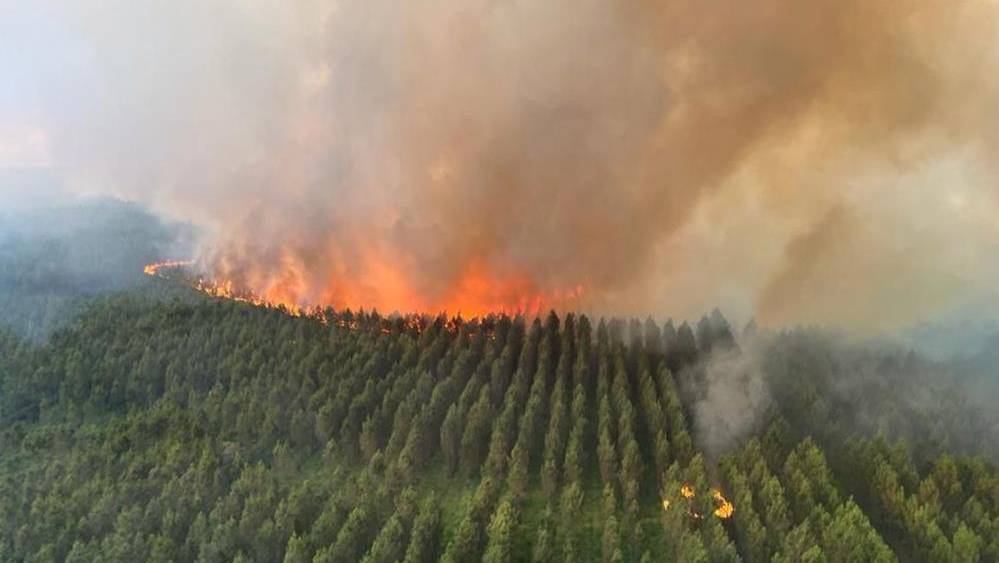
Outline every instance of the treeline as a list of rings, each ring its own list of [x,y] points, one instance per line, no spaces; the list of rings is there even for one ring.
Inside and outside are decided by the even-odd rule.
[[[905,444],[872,437],[838,441],[828,432],[809,440],[805,404],[778,404],[756,436],[718,462],[704,458],[690,423],[708,353],[739,353],[737,339],[718,312],[696,325],[607,321],[571,315],[532,320],[499,316],[473,321],[435,317],[386,318],[375,314],[318,310],[304,316],[233,302],[200,299],[162,303],[142,297],[120,296],[98,302],[42,346],[0,332],[0,560],[27,561],[164,561],[411,562],[434,561],[999,561],[999,478],[994,467],[976,458],[941,455],[926,463],[911,456]],[[791,392],[782,401],[805,400]]]

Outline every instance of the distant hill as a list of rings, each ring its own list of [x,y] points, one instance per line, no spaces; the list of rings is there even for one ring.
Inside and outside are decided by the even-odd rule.
[[[75,313],[81,302],[96,295],[136,287],[143,283],[142,265],[177,252],[190,252],[193,232],[189,226],[165,223],[137,204],[106,198],[84,198],[51,205],[0,212],[0,323],[33,339],[40,339]]]

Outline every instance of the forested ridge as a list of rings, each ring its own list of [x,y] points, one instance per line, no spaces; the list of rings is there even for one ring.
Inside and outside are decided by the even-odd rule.
[[[695,325],[596,320],[570,315],[529,319],[500,316],[470,321],[440,317],[381,317],[377,313],[319,310],[299,317],[277,309],[187,295],[177,298],[130,292],[96,300],[74,321],[40,344],[6,331],[0,337],[0,561],[275,561],[296,562],[547,561],[921,561],[942,562],[999,561],[999,477],[994,464],[994,420],[931,380],[927,363],[904,352],[841,351],[815,331],[736,335],[718,312]],[[751,339],[771,398],[718,450],[701,446],[713,416],[725,419],[724,403],[715,402],[714,361],[748,355]],[[925,409],[914,408],[902,386],[923,386],[933,399]],[[714,489],[734,508],[729,516]]]

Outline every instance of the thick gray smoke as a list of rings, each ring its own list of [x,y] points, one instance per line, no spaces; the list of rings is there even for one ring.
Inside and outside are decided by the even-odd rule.
[[[602,313],[691,315],[718,304],[738,318],[756,314],[765,324],[820,322],[877,330],[899,326],[994,296],[999,228],[994,161],[999,143],[999,42],[995,41],[999,9],[995,2],[935,0],[890,2],[757,0],[735,3],[611,0],[226,1],[8,0],[0,11],[0,166],[59,166],[74,192],[112,192],[208,227],[200,258],[215,273],[285,299],[398,309],[513,305],[527,295],[573,294],[573,305]]]

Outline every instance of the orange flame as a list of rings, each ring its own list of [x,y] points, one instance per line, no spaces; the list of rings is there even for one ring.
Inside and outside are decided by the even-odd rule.
[[[682,496],[686,499],[691,499],[695,497],[695,493],[693,489],[690,485],[684,484],[680,490]]]
[[[143,273],[149,276],[158,276],[162,275],[158,272],[162,269],[170,269],[175,268],[188,267],[193,265],[193,261],[189,260],[173,260],[169,261],[165,261],[148,264],[143,267]]]
[[[712,496],[716,504],[716,508],[713,512],[716,517],[723,519],[727,519],[731,517],[734,512],[734,506],[724,497],[719,489],[712,489]],[[692,486],[688,484],[683,484],[680,488],[680,496],[686,500],[690,501],[695,498],[696,494]],[[703,516],[692,509],[691,505],[688,504],[688,515],[697,520],[703,519]],[[664,511],[669,510],[671,503],[669,499],[662,499],[662,506]]]
[[[550,309],[563,311],[577,309],[586,295],[585,284],[578,283],[562,287],[544,288],[532,277],[521,272],[499,269],[480,260],[471,260],[458,269],[448,282],[432,287],[424,287],[420,282],[421,276],[408,270],[406,265],[388,260],[377,252],[361,252],[349,271],[338,266],[322,276],[314,273],[304,264],[290,256],[283,258],[272,269],[247,268],[242,264],[221,260],[211,266],[214,275],[208,285],[219,287],[239,287],[256,296],[263,302],[283,305],[290,309],[317,305],[325,307],[407,312],[445,312],[456,313],[464,318],[483,317],[491,313],[542,313]]]
[[[331,324],[341,329],[352,330],[369,329],[385,335],[400,331],[421,335],[431,324],[440,322],[440,328],[453,335],[464,329],[469,334],[479,334],[491,340],[496,340],[496,317],[492,312],[488,315],[463,317],[459,315],[448,318],[442,315],[436,319],[425,314],[409,314],[403,317],[382,317],[375,315],[365,318],[364,327],[350,311],[332,312],[315,307],[310,309],[290,299],[285,298],[277,291],[271,293],[272,297],[261,296],[249,290],[239,287],[230,280],[218,281],[191,276],[189,272],[173,272],[191,267],[195,262],[188,260],[173,260],[147,264],[143,270],[146,275],[188,284],[194,289],[208,296],[266,307],[283,307],[289,313],[296,316],[308,315],[325,324]]]
[[[194,285],[198,291],[214,297],[248,303],[253,305],[273,307],[282,306],[294,315],[300,315],[304,313],[304,308],[290,301],[282,299],[269,299],[260,297],[247,290],[241,290],[235,287],[231,281],[217,282],[200,280]]]
[[[713,514],[722,519],[727,519],[731,517],[734,512],[734,507],[722,494],[720,490],[714,488],[713,493],[713,497],[716,502],[717,507]]]
[[[271,301],[257,296],[251,292],[237,289],[230,281],[216,282],[199,278],[191,283],[192,287],[201,292],[214,297],[250,303],[255,305],[268,306],[276,306],[283,305],[292,313],[297,315],[302,313],[303,309],[294,304]],[[188,268],[194,265],[194,260],[166,260],[145,265],[143,271],[144,275],[168,279],[167,271]]]

